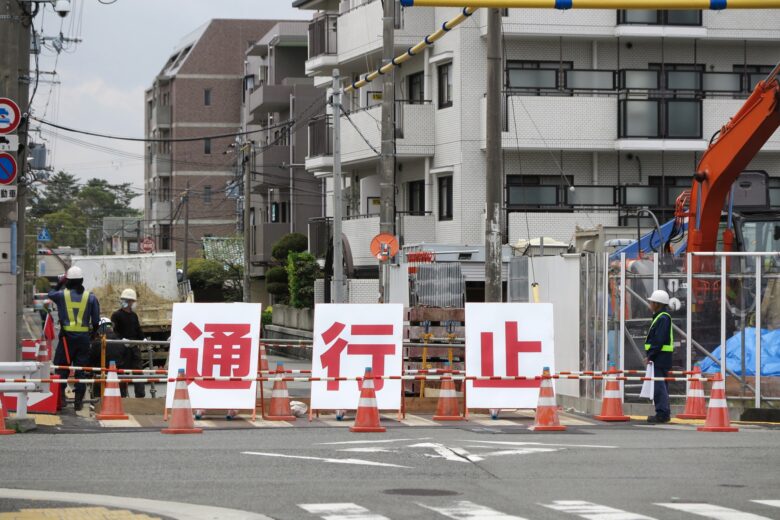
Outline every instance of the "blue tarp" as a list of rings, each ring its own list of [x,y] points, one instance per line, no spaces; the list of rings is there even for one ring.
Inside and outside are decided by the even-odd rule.
[[[780,376],[780,329],[776,330],[762,330],[761,337],[761,376]],[[741,332],[739,331],[726,342],[727,369],[741,376]],[[755,376],[755,350],[756,345],[755,328],[746,328],[745,333],[745,358],[746,363],[745,370],[747,376]],[[707,358],[699,363],[702,372],[713,373],[720,371],[720,364]],[[721,360],[721,347],[719,346],[712,353],[717,359]]]

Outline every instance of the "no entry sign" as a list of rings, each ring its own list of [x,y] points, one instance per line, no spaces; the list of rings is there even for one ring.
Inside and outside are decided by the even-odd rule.
[[[21,119],[21,112],[17,104],[13,101],[7,98],[0,98],[0,135],[14,132],[19,126]]]
[[[7,153],[0,153],[0,184],[7,185],[11,184],[16,180],[17,174],[17,163],[13,156]]]

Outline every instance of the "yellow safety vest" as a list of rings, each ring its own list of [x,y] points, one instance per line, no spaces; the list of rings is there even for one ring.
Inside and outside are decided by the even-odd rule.
[[[673,328],[670,322],[670,331],[668,343],[663,344],[661,350],[663,352],[673,352],[674,350]],[[656,323],[659,318],[664,315],[668,316],[671,323],[671,315],[667,312],[660,312],[655,318],[651,324],[651,330]],[[646,351],[650,350],[651,346],[649,343],[645,343],[645,349]]]
[[[89,332],[89,327],[82,323],[85,321],[85,313],[90,293],[85,290],[80,301],[78,302],[74,302],[71,297],[71,290],[64,290],[64,295],[66,310],[68,317],[69,324],[62,327],[65,332]]]

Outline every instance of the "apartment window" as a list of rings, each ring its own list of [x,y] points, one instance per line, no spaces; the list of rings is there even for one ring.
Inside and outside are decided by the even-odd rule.
[[[256,223],[255,208],[250,208],[249,213],[250,239],[250,243],[251,251],[252,255],[257,255],[257,246],[256,227]]]
[[[161,224],[159,227],[159,246],[160,250],[171,250],[171,228],[169,224]]]
[[[452,176],[446,176],[438,178],[438,200],[439,220],[452,220],[453,216],[453,193],[452,188],[453,184],[452,180]]]
[[[648,69],[654,71],[658,71],[660,75],[660,88],[671,91],[687,91],[689,92],[701,90],[701,75],[705,70],[705,64],[663,63],[649,63]]]
[[[618,24],[655,25],[696,26],[702,26],[702,15],[700,10],[618,10]]]
[[[159,186],[158,197],[158,202],[167,202],[171,200],[171,181],[170,177],[158,177]]]
[[[423,180],[409,182],[407,186],[408,196],[408,202],[407,209],[410,214],[424,214],[425,208],[425,184]]]
[[[453,87],[452,62],[443,64],[438,67],[438,105],[439,109],[450,107],[453,105]]]
[[[287,222],[287,211],[288,207],[287,202],[272,202],[270,209],[270,223],[283,223]]]
[[[212,186],[210,185],[205,185],[203,191],[203,202],[206,204],[210,204],[212,201]]]
[[[619,138],[670,138],[701,139],[702,135],[702,109],[701,100],[695,99],[652,99],[648,100],[621,100],[619,106],[619,117],[620,123]]]
[[[760,81],[764,80],[773,69],[775,67],[771,65],[734,65],[733,71],[742,74],[742,88],[744,92],[752,92]]]
[[[204,146],[204,154],[209,155],[211,154],[211,139],[207,138],[203,140]]]
[[[573,69],[573,62],[545,61],[527,61],[508,61],[506,65],[506,76],[505,80],[507,89],[535,89],[538,96],[543,90],[558,90],[560,85],[563,84],[565,71]]]
[[[408,102],[414,104],[420,104],[424,102],[424,72],[419,72],[408,76],[407,80],[408,90]]]
[[[212,90],[210,89],[205,89],[204,92],[204,105],[207,106],[211,106],[212,102]]]

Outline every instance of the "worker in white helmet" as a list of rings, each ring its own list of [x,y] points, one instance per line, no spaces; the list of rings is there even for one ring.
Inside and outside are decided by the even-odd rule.
[[[655,377],[665,378],[672,367],[674,344],[672,318],[668,310],[670,298],[667,292],[662,290],[655,290],[648,299],[653,315],[650,328],[645,342],[646,364],[652,363]],[[666,423],[670,421],[670,407],[667,382],[663,381],[656,381],[654,385],[654,402],[656,410],[656,415],[647,417],[647,422],[651,424]]]
[[[78,266],[72,266],[65,274],[60,276],[56,288],[48,293],[48,298],[57,306],[60,328],[59,339],[54,358],[54,364],[61,366],[89,366],[90,358],[90,339],[97,334],[100,321],[100,306],[97,298],[83,287],[83,272]],[[86,385],[78,382],[75,386],[74,410],[79,411],[83,408],[83,400],[86,390]],[[60,378],[66,379],[69,373],[69,369],[60,369],[56,371]],[[76,378],[82,379],[90,377],[85,371],[76,371]],[[65,385],[59,385],[63,403],[64,403]]]
[[[140,325],[139,319],[135,311],[137,299],[137,295],[135,290],[131,288],[125,288],[120,295],[120,308],[113,313],[111,317],[114,332],[118,338],[132,340],[145,340],[144,335]],[[140,349],[138,345],[126,344],[127,358],[126,368],[137,369],[142,369],[142,363]],[[136,398],[145,398],[145,383],[133,383]]]

